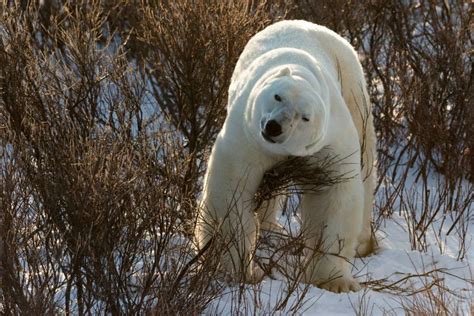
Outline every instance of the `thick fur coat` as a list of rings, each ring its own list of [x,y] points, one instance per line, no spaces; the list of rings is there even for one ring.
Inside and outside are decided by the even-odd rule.
[[[338,172],[355,174],[350,180],[330,186],[321,192],[307,192],[303,194],[301,204],[302,229],[306,239],[306,268],[303,281],[337,292],[356,291],[361,287],[351,274],[349,260],[357,254],[364,255],[371,251],[373,243],[370,225],[375,183],[374,160],[375,138],[371,110],[363,71],[356,52],[346,40],[327,28],[304,21],[282,21],[268,27],[254,36],[247,44],[236,65],[229,90],[228,113],[223,127],[216,140],[207,167],[196,235],[198,247],[203,247],[213,235],[231,240],[221,260],[223,270],[234,276],[244,276],[247,281],[258,281],[262,273],[253,265],[252,256],[259,229],[277,227],[274,212],[256,215],[253,211],[253,199],[265,172],[281,161],[291,156],[321,157],[329,154],[347,158],[338,165]],[[312,250],[322,241],[327,254],[317,260]]]

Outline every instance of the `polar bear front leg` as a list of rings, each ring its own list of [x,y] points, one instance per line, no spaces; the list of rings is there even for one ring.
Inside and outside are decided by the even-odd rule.
[[[263,277],[263,273],[254,266],[253,259],[257,235],[257,220],[253,210],[253,198],[263,176],[263,170],[247,161],[246,157],[234,151],[227,150],[228,147],[218,141],[213,149],[209,162],[205,178],[203,194],[200,205],[200,215],[197,222],[196,237],[198,248],[202,249],[209,241],[214,240],[222,251],[220,255],[220,267],[232,281],[257,282]]]
[[[304,193],[302,200],[302,207],[303,233],[306,239],[306,268],[303,281],[337,293],[341,292],[356,291],[360,289],[360,284],[352,277],[350,260],[354,258],[357,239],[362,227],[364,193],[361,178],[358,176],[343,183],[334,185],[322,192],[315,193],[309,192]]]
[[[237,199],[224,205],[229,210],[224,214],[218,214],[216,210],[210,209],[202,212],[201,222],[198,226],[198,238],[200,247],[204,246],[211,238],[216,242],[220,265],[220,270],[225,274],[223,279],[233,282],[238,282],[255,283],[260,281],[263,276],[263,272],[254,263],[254,253],[256,245],[257,231],[257,221],[254,214],[247,209],[244,204]]]

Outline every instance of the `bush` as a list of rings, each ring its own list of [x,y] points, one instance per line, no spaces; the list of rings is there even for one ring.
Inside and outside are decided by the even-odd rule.
[[[158,313],[179,312],[197,314],[221,291],[212,281],[213,263],[198,266],[188,238],[206,155],[225,116],[227,88],[234,64],[249,37],[271,20],[260,6],[253,12],[243,3],[217,1],[209,6],[203,1],[192,5],[186,1],[162,2],[154,6],[124,1],[118,5],[93,1],[81,4],[64,3],[59,9],[47,1],[42,7],[21,7],[13,5],[3,8],[1,24],[0,61],[2,148],[1,278],[0,299],[3,313],[28,314],[106,312],[114,314],[145,312],[159,307]]]

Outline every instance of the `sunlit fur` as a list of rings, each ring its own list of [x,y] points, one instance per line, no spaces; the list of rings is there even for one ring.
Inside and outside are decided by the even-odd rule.
[[[229,91],[228,114],[224,125],[216,140],[208,164],[200,207],[201,215],[196,231],[197,243],[202,247],[213,234],[231,235],[239,241],[231,245],[222,260],[223,269],[235,274],[244,274],[247,279],[259,279],[259,268],[253,267],[251,254],[255,246],[259,223],[252,211],[252,200],[265,171],[289,156],[313,156],[335,154],[347,158],[338,166],[340,173],[350,173],[354,175],[350,180],[333,186],[319,193],[304,193],[301,203],[301,215],[308,250],[315,247],[322,232],[325,250],[338,256],[326,255],[319,262],[312,259],[312,251],[307,251],[308,266],[303,281],[337,292],[355,291],[361,287],[352,276],[349,263],[343,257],[350,260],[357,253],[366,254],[372,250],[370,227],[375,175],[373,171],[375,141],[370,104],[362,69],[355,52],[348,42],[327,28],[303,21],[283,21],[270,26],[252,38],[243,51],[235,68]],[[261,135],[266,123],[272,119],[278,121],[281,127],[281,134],[269,140]],[[238,261],[244,261],[243,269],[236,266]],[[326,282],[332,276],[339,277],[334,280]],[[361,166],[361,147],[364,162]],[[221,226],[212,226],[213,221]]]

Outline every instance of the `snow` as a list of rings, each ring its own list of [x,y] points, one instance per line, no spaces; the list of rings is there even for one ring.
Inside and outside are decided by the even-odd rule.
[[[410,250],[410,242],[407,235],[407,229],[404,218],[394,214],[392,219],[386,220],[384,227],[377,232],[377,237],[379,241],[379,249],[375,254],[369,257],[355,259],[353,272],[360,282],[368,282],[365,288],[359,292],[338,294],[330,292],[311,286],[305,296],[305,302],[299,312],[303,315],[351,315],[356,314],[360,307],[362,314],[381,315],[387,314],[394,315],[406,315],[399,300],[411,298],[406,296],[401,297],[389,289],[380,289],[380,285],[370,285],[375,280],[385,280],[382,284],[387,285],[410,275],[421,275],[427,272],[435,270],[431,277],[415,276],[397,285],[408,291],[416,291],[433,281],[433,277],[444,279],[444,286],[452,290],[452,299],[461,304],[459,308],[462,314],[468,315],[474,291],[472,283],[468,281],[473,279],[472,265],[474,258],[473,251],[468,251],[465,261],[456,261],[456,255],[449,252],[442,254],[435,248],[431,248],[431,252],[425,253]],[[245,299],[250,306],[247,311],[252,313],[261,314],[269,313],[275,306],[279,296],[285,296],[281,293],[286,289],[285,280],[273,280],[267,277],[259,287],[248,286]],[[229,288],[223,296],[209,308],[223,314],[234,314],[235,302],[238,289]],[[291,307],[297,300],[305,285],[301,285],[300,291],[290,297],[287,307]],[[261,305],[256,307],[254,303],[256,295]],[[280,314],[290,314],[291,310],[283,309]],[[469,235],[472,239],[472,228]]]
[[[208,313],[231,314],[262,314],[341,315],[405,315],[403,304],[410,306],[415,301],[427,302],[428,294],[423,289],[430,287],[433,293],[442,293],[449,310],[461,315],[470,315],[474,302],[474,250],[471,246],[474,235],[474,213],[471,204],[467,214],[466,252],[463,260],[457,260],[461,242],[459,234],[446,235],[446,231],[454,221],[456,216],[438,216],[428,230],[426,236],[426,251],[412,250],[405,211],[401,208],[382,221],[376,233],[379,247],[375,254],[365,258],[356,258],[353,263],[353,274],[365,287],[359,292],[337,294],[311,286],[299,285],[297,290],[289,296],[288,302],[280,309],[276,308],[285,296],[289,283],[283,276],[276,274],[274,279],[267,277],[258,285],[247,285],[243,295],[241,288],[229,287],[220,298],[215,300],[208,309]],[[282,216],[279,221],[289,231],[294,232],[298,230],[299,222],[297,215],[292,214],[288,217]],[[463,183],[461,189],[472,195],[472,184]],[[413,182],[408,187],[421,190],[421,184]],[[303,305],[296,309],[292,309],[303,295]],[[436,236],[439,230],[443,230],[442,239]],[[239,297],[241,304],[236,305]],[[382,199],[380,194],[376,199]]]

